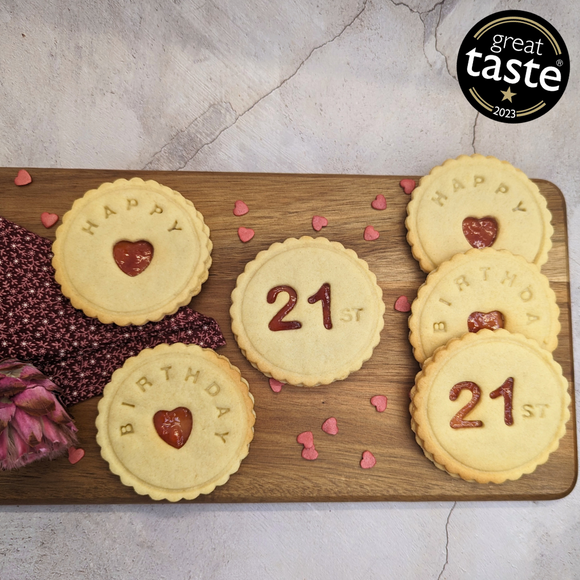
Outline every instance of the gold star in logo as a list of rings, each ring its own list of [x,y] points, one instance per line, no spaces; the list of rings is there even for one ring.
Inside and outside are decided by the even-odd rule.
[[[512,97],[516,95],[516,93],[512,93],[511,91],[511,87],[507,87],[509,88],[505,91],[500,91],[504,96],[502,100],[509,100],[511,104],[512,100]]]

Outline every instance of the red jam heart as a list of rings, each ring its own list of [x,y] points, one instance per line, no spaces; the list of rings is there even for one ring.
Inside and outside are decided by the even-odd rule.
[[[476,333],[480,330],[485,329],[496,330],[504,327],[504,319],[502,313],[498,311],[487,312],[489,313],[478,312],[474,312],[469,315],[467,323],[469,332]]]
[[[124,240],[116,243],[113,249],[113,256],[119,268],[128,276],[134,277],[142,273],[150,264],[153,257],[154,250],[152,245],[148,242],[143,240],[134,242]]]
[[[155,428],[161,439],[174,448],[179,449],[185,445],[188,440],[192,430],[193,420],[191,412],[186,407],[178,407],[171,411],[161,410],[156,413],[153,418]]]
[[[498,225],[496,220],[491,217],[485,217],[480,219],[469,217],[463,220],[462,227],[465,238],[473,248],[478,248],[491,247],[495,241],[498,231]]]
[[[370,401],[372,405],[376,408],[377,412],[381,412],[381,413],[385,411],[387,407],[387,397],[382,395],[376,395],[372,397]]]
[[[323,423],[322,427],[321,427],[324,432],[330,435],[335,435],[339,432],[336,418],[332,417],[330,417]]]
[[[375,466],[376,462],[376,460],[373,454],[369,451],[364,451],[360,463],[361,468],[365,469],[369,469]]]

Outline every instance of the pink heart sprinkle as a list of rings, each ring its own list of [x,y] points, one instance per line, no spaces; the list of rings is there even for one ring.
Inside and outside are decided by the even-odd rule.
[[[328,224],[328,219],[322,216],[315,215],[312,219],[312,226],[315,231],[320,231],[324,226],[325,228]]]
[[[365,469],[369,469],[375,466],[376,462],[376,460],[372,453],[369,451],[364,451],[360,463],[361,468]]]
[[[406,194],[411,194],[413,190],[414,190],[416,186],[416,182],[414,180],[410,179],[404,179],[400,181],[400,185],[403,189]]]
[[[317,459],[318,455],[318,454],[317,450],[313,447],[309,448],[304,447],[301,454],[304,459],[312,461]]]
[[[382,395],[374,395],[370,400],[371,404],[375,407],[377,411],[382,413],[386,410],[387,406],[387,397]]]
[[[339,432],[336,418],[332,417],[330,417],[323,423],[322,427],[321,427],[324,432],[330,435],[335,435]]]
[[[58,221],[59,217],[57,214],[50,213],[46,212],[41,213],[41,221],[45,228],[47,228],[47,229],[51,227]]]
[[[403,295],[398,298],[395,303],[394,308],[396,311],[403,312],[408,312],[411,310],[411,306],[406,296]]]
[[[233,214],[236,216],[241,216],[246,214],[249,210],[248,206],[242,201],[241,200],[237,200],[234,207]]]
[[[376,209],[377,210],[382,210],[386,209],[387,205],[386,199],[383,194],[378,194],[375,199],[371,204],[372,208]]]
[[[28,184],[32,182],[32,179],[30,175],[26,170],[22,169],[18,172],[16,179],[15,177],[14,183],[18,186],[23,186]]]
[[[375,240],[379,238],[379,232],[375,230],[373,226],[370,225],[365,228],[364,235],[364,239],[367,241],[371,241]]]
[[[304,447],[308,449],[314,447],[313,436],[312,432],[310,431],[306,431],[308,432],[303,432],[298,435],[296,439],[298,443],[304,445]]]
[[[72,446],[68,448],[68,454],[69,462],[73,465],[77,463],[84,457],[85,453],[84,449],[80,448],[76,448]]]
[[[238,228],[238,235],[241,241],[245,243],[249,241],[253,238],[255,234],[254,230],[250,228],[249,228],[242,227]]]
[[[280,392],[284,383],[272,378],[270,378],[269,381],[270,388],[271,388],[273,392],[278,393]]]

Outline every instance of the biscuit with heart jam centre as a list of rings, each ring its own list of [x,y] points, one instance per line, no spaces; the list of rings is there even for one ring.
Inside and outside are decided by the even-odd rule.
[[[209,237],[209,229],[193,204],[179,193],[156,182],[134,178],[130,180],[121,179],[85,193],[63,217],[63,222],[56,232],[56,239],[53,245],[55,278],[75,308],[81,309],[88,316],[97,318],[104,323],[141,325],[149,321],[157,321],[186,304],[199,292],[208,275],[211,259],[212,244]]]
[[[409,339],[413,347],[415,359],[421,363],[452,338],[458,338],[468,331],[475,332],[488,320],[496,325],[487,328],[504,328],[513,333],[520,333],[537,341],[540,346],[551,352],[557,347],[560,328],[558,308],[554,291],[550,287],[549,282],[536,265],[528,262],[523,257],[514,255],[507,251],[485,248],[470,250],[464,254],[458,254],[429,274],[426,281],[420,288],[412,306],[412,313],[409,319]]]
[[[193,499],[201,494],[207,494],[226,482],[239,468],[241,461],[248,455],[255,419],[252,396],[247,382],[242,378],[239,370],[224,357],[209,349],[178,343],[144,350],[138,356],[130,358],[113,375],[98,406],[97,427],[97,441],[112,472],[119,475],[123,484],[133,487],[137,493],[159,500]]]
[[[476,154],[471,156],[463,155],[434,168],[420,180],[407,207],[407,240],[411,246],[413,255],[424,272],[429,272],[458,253],[463,253],[473,248],[492,247],[496,249],[505,249],[541,267],[547,260],[553,229],[547,203],[536,184],[521,171],[505,161]]]

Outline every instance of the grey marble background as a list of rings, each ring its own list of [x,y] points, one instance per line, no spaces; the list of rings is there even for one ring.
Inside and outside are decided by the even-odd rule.
[[[0,0],[0,166],[377,174],[423,174],[449,157],[476,152],[507,159],[531,176],[555,182],[567,197],[575,345],[579,345],[577,313],[580,296],[580,236],[578,65],[580,17],[575,0],[437,0],[158,0]],[[298,579],[580,578],[580,487],[566,498],[551,502],[406,504],[191,505],[39,507],[0,507],[0,578],[4,580],[81,578],[112,579],[238,579],[255,578]],[[567,91],[554,109],[534,122],[518,125],[499,124],[477,114],[462,96],[456,80],[455,61],[460,42],[471,27],[487,14],[509,8],[527,10],[548,19],[563,35],[571,56],[572,69]]]

